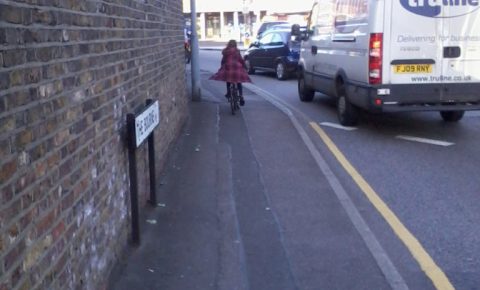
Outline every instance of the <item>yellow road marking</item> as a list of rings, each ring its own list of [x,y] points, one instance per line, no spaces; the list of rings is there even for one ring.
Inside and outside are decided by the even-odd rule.
[[[377,210],[387,222],[398,237],[402,241],[419,264],[422,269],[433,283],[436,289],[447,290],[455,289],[445,274],[437,265],[417,239],[402,223],[392,210],[386,204],[366,181],[351,164],[319,125],[311,121],[310,124],[339,162],[353,179],[364,193]]]

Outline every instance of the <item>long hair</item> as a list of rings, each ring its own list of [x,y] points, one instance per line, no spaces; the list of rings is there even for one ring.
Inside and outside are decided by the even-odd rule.
[[[232,48],[238,51],[237,47],[237,43],[236,40],[233,39],[229,41],[226,46],[222,51],[222,55],[224,56],[230,52]],[[222,58],[222,64],[226,62],[225,58]]]
[[[236,40],[232,39],[227,43],[226,49],[231,48],[237,48],[237,44]]]

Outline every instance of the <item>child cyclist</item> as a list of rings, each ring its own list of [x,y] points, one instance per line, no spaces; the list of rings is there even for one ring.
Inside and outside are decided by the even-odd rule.
[[[251,79],[249,77],[245,68],[245,63],[237,47],[237,42],[234,40],[230,40],[227,45],[222,52],[222,57],[221,66],[217,73],[213,75],[210,79],[214,80],[223,81],[227,82],[227,94],[224,96],[228,98],[230,95],[230,83],[236,83],[237,85],[240,98],[240,105],[243,106],[245,102],[243,96],[243,90],[242,83],[247,82],[251,82]]]

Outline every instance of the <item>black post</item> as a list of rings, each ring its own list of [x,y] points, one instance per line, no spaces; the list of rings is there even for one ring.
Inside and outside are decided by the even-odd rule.
[[[127,118],[128,152],[129,160],[130,188],[131,200],[131,208],[132,230],[132,241],[134,245],[140,245],[140,230],[139,219],[138,196],[138,183],[137,172],[136,151],[135,128],[135,114],[128,114]]]
[[[153,206],[157,206],[156,191],[156,180],[155,159],[155,155],[154,136],[154,132],[153,130],[148,138],[148,144],[149,164],[150,186],[150,202]],[[151,99],[147,99],[146,102],[147,107],[155,102]]]

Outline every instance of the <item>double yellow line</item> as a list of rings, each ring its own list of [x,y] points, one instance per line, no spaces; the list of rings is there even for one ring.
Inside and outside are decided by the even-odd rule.
[[[445,274],[437,265],[417,239],[402,223],[395,214],[351,164],[319,125],[311,121],[310,125],[317,133],[338,161],[353,179],[373,205],[386,221],[398,237],[404,244],[419,264],[422,269],[433,283],[436,289],[447,290],[455,289]]]

